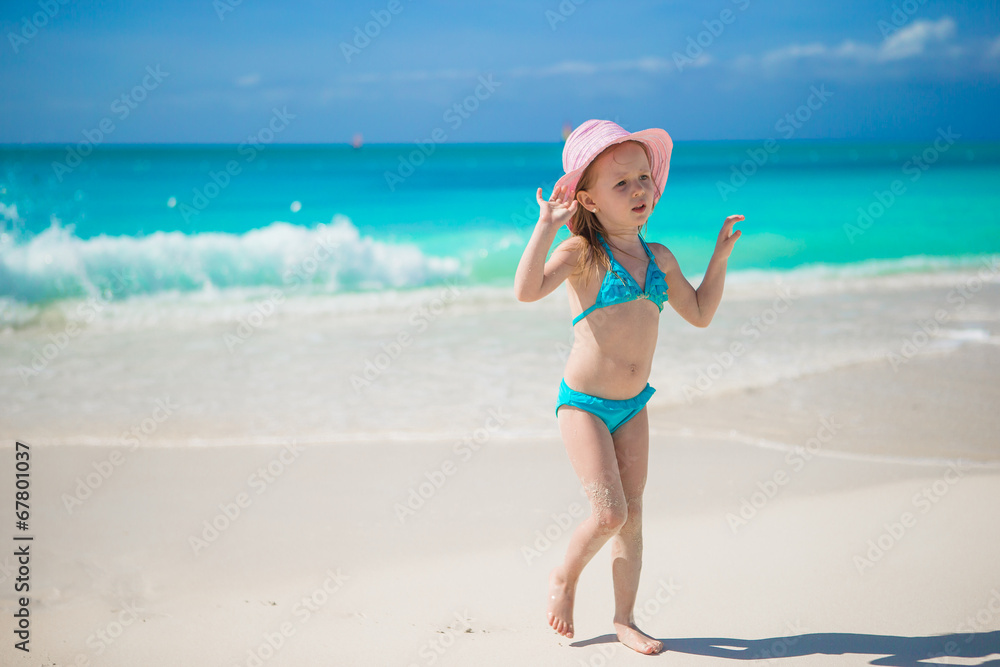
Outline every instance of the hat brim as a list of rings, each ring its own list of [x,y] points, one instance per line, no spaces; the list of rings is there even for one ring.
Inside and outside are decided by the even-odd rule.
[[[666,131],[658,128],[651,128],[619,137],[601,146],[594,153],[594,159],[608,148],[626,141],[637,141],[645,145],[649,151],[651,173],[659,193],[662,194],[668,177],[670,156],[672,152],[672,139]],[[593,157],[587,164],[565,174],[556,182],[554,189],[563,186],[575,196],[577,186],[580,178],[585,170],[593,160]],[[659,195],[655,195],[651,208],[656,205]],[[573,232],[572,226],[568,225]]]

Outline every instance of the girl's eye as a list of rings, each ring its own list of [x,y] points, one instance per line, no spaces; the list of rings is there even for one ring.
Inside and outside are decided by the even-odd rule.
[[[645,174],[644,174],[640,177],[643,179],[644,179],[648,180],[649,176]]]
[[[616,185],[623,185],[625,182],[626,181],[621,181]]]

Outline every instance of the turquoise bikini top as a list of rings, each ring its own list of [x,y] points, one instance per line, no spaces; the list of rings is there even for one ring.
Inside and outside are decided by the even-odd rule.
[[[603,237],[598,236],[608,255],[611,266],[605,275],[594,305],[584,311],[573,320],[573,326],[596,309],[645,298],[657,305],[658,309],[662,312],[664,301],[668,300],[666,278],[657,265],[650,249],[640,237],[642,245],[649,259],[645,281],[645,290],[642,289],[628,271],[617,261]]]

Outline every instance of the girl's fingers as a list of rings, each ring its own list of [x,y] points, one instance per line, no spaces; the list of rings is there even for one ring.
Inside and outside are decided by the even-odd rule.
[[[561,192],[564,188],[558,187],[553,190],[552,197],[548,200],[551,204],[559,201],[562,199]],[[543,192],[541,187],[539,187],[536,196],[539,201],[545,201]]]
[[[570,201],[570,190],[565,186],[559,186],[554,188],[551,197],[545,201],[541,186],[536,190],[536,199],[540,202],[546,202],[550,204],[557,204],[568,205]]]
[[[742,220],[743,220],[744,216],[740,215],[734,215],[726,217],[722,230],[724,234],[730,234],[734,225]]]

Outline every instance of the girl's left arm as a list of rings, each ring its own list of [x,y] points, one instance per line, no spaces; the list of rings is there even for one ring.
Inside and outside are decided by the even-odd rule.
[[[740,230],[733,232],[733,226],[744,219],[744,215],[731,215],[726,218],[717,241],[716,247],[701,284],[696,291],[683,275],[675,256],[666,248],[655,254],[665,276],[668,287],[668,302],[685,320],[698,327],[707,327],[713,318],[722,297],[728,258],[736,241],[742,235]]]

